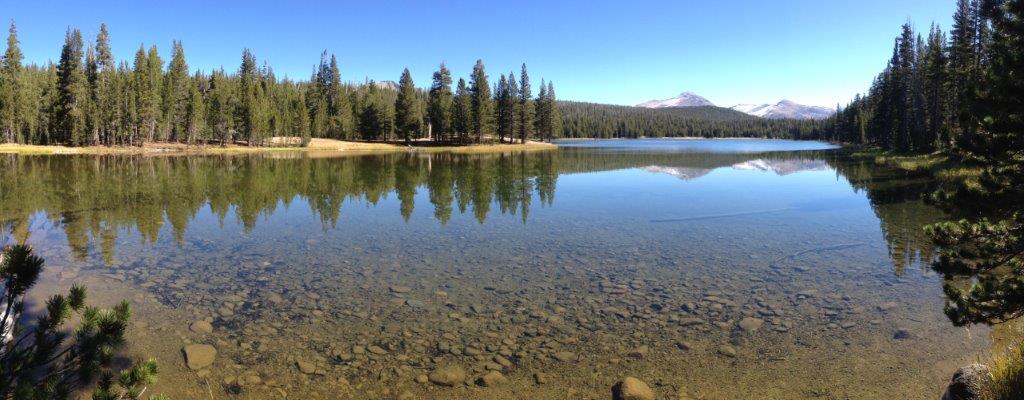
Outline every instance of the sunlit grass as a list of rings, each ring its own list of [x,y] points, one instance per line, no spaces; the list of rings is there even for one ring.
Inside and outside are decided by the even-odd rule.
[[[991,380],[984,391],[983,399],[988,400],[1015,400],[1024,399],[1024,346],[1018,344],[1008,348],[1005,353],[994,358],[990,366]]]

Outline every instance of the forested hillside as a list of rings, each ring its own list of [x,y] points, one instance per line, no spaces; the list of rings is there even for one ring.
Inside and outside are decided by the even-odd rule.
[[[662,137],[738,137],[804,139],[817,139],[829,122],[810,120],[789,120],[767,119],[751,116],[735,110],[713,106],[658,109],[564,101],[559,103],[563,116],[563,136],[571,138],[582,137],[611,138]]]

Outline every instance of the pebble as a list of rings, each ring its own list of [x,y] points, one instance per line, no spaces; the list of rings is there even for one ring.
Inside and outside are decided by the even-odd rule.
[[[737,352],[735,348],[729,345],[723,345],[718,348],[718,353],[721,355],[728,357],[733,358],[737,356]]]

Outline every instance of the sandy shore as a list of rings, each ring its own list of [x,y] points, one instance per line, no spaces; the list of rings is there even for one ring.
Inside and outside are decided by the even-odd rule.
[[[413,142],[412,146],[391,143],[344,141],[329,139],[312,139],[308,147],[280,146],[268,146],[252,147],[237,145],[220,146],[212,145],[188,145],[177,143],[148,143],[139,147],[103,146],[72,147],[56,145],[38,145],[0,144],[0,153],[32,155],[37,154],[43,155],[54,154],[88,154],[101,155],[124,154],[159,155],[234,154],[243,153],[282,152],[306,152],[355,153],[411,151],[465,153],[480,153],[534,150],[548,150],[557,148],[555,144],[530,141],[524,144],[478,144],[462,146],[438,146],[426,141]]]

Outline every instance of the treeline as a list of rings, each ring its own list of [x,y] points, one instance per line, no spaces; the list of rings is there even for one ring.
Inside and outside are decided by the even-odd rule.
[[[1000,323],[1024,316],[1024,209],[1024,98],[1024,0],[958,0],[952,30],[948,35],[933,25],[925,39],[908,24],[904,25],[888,65],[875,81],[867,95],[858,97],[837,115],[828,136],[836,140],[876,145],[887,150],[910,153],[941,151],[957,163],[965,164],[981,172],[942,185],[926,199],[951,214],[951,220],[930,225],[925,230],[939,250],[932,264],[933,269],[944,275],[945,312],[955,325]]]
[[[0,61],[0,140],[8,143],[86,145],[140,145],[147,142],[270,144],[275,137],[300,137],[305,145],[313,137],[373,140],[410,140],[425,138],[447,142],[471,142],[491,139],[550,140],[562,128],[553,83],[542,80],[535,98],[525,63],[518,78],[511,72],[492,87],[482,61],[477,61],[469,81],[460,78],[454,90],[451,73],[443,63],[434,74],[430,90],[417,89],[407,68],[397,83],[369,81],[359,85],[343,83],[336,58],[324,52],[309,81],[279,80],[270,66],[260,65],[250,49],[244,49],[238,71],[190,72],[182,42],[174,41],[169,63],[165,63],[154,45],[148,49],[140,45],[132,63],[115,61],[106,24],[101,25],[94,42],[86,46],[78,29],[68,29],[58,64],[24,65],[16,28],[12,21],[6,51]]]
[[[783,120],[758,118],[733,110],[717,107],[696,107],[655,109],[579,102],[560,102],[563,115],[563,136],[571,138],[585,137],[604,138],[675,137],[701,137],[712,138],[735,137],[800,139],[818,139],[827,125],[823,121],[809,120]]]
[[[869,144],[899,152],[920,153],[969,147],[981,121],[978,106],[980,93],[986,90],[981,83],[991,67],[990,51],[993,38],[992,16],[1002,8],[1002,1],[982,0],[958,0],[952,30],[948,35],[933,23],[925,38],[908,23],[904,25],[900,35],[896,38],[892,56],[886,68],[877,77],[866,95],[858,95],[847,107],[841,107],[826,135],[827,139],[841,142]]]

